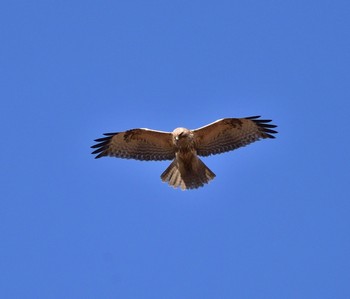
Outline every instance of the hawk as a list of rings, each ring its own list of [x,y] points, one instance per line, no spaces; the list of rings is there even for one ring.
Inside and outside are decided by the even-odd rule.
[[[277,125],[270,124],[271,120],[260,119],[260,115],[242,118],[224,118],[202,127],[192,130],[181,127],[177,128],[172,132],[159,131],[142,128],[133,129],[123,132],[109,133],[105,133],[103,138],[96,139],[96,144],[90,147],[95,149],[91,154],[96,154],[96,158],[100,158],[106,156],[147,161],[173,160],[166,170],[161,174],[162,181],[175,188],[179,187],[183,190],[190,189],[195,189],[209,183],[216,175],[202,162],[198,156],[206,156],[218,154],[234,150],[259,140],[269,138],[276,138],[273,134],[278,133],[273,129]]]

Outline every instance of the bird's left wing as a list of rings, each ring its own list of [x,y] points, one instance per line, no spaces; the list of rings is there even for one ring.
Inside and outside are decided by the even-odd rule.
[[[276,138],[272,134],[278,133],[274,130],[271,129],[277,126],[268,123],[272,121],[270,120],[259,119],[260,116],[251,116],[253,117],[239,118],[227,118],[219,120],[208,125],[195,130],[193,130],[197,153],[199,156],[207,156],[230,151],[249,144],[263,138]]]
[[[167,132],[158,131],[147,129],[134,129],[123,132],[103,134],[107,137],[105,137],[94,140],[98,143],[90,147],[96,149],[91,153],[96,155],[96,159],[104,156],[108,156],[128,159],[145,160],[147,161],[152,160],[170,160],[174,158],[175,154],[172,141],[172,134]]]

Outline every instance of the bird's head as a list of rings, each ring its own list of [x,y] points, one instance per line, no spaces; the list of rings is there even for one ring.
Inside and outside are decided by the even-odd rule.
[[[172,135],[173,134],[174,143],[177,144],[181,145],[185,145],[192,141],[193,135],[191,131],[185,128],[177,128],[173,131]]]

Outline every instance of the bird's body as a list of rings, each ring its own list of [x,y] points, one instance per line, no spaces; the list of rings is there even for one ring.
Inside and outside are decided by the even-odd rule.
[[[181,187],[181,190],[197,188],[207,183],[215,177],[215,174],[198,158],[195,144],[193,131],[191,131],[185,128],[177,128],[172,132],[173,138],[173,142],[176,149],[174,161],[169,166],[162,174],[161,178],[163,182],[167,182],[174,187]]]
[[[258,116],[243,118],[230,118],[222,119],[208,125],[195,130],[190,130],[182,127],[174,129],[173,133],[146,129],[134,129],[123,132],[103,134],[108,137],[96,139],[98,143],[91,147],[96,149],[92,154],[97,154],[96,159],[105,156],[112,156],[121,158],[143,160],[173,160],[167,169],[161,175],[162,180],[175,188],[179,187],[183,190],[188,189],[194,189],[202,186],[214,178],[215,174],[200,160],[198,156],[205,156],[227,152],[246,145],[262,138],[276,138],[271,134],[278,133],[271,129],[277,126],[269,124],[270,120],[260,120]]]

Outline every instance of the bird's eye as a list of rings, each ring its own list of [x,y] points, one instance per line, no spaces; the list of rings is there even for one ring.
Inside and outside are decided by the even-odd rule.
[[[185,132],[181,132],[174,138],[177,140],[178,140],[185,136],[185,133],[184,135]]]

